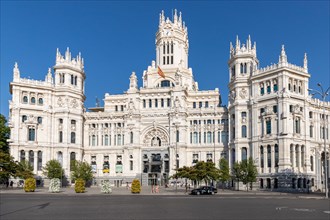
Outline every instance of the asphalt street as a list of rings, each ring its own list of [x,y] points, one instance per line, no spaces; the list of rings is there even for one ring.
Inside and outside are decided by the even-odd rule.
[[[200,219],[298,219],[321,219],[330,220],[330,200],[310,198],[298,198],[294,196],[228,195],[203,196],[181,195],[97,195],[77,194],[73,195],[67,194],[1,194],[0,207],[0,220],[30,219],[37,220],[54,219],[58,220],[67,219],[159,219],[185,219],[189,220]]]

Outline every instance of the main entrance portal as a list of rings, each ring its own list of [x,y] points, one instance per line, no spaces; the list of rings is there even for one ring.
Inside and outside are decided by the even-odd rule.
[[[146,133],[144,140],[144,148],[142,151],[142,172],[143,170],[142,177],[142,184],[155,185],[164,185],[168,183],[169,176],[170,166],[168,143],[168,135],[163,129],[157,128],[154,122],[154,127]]]

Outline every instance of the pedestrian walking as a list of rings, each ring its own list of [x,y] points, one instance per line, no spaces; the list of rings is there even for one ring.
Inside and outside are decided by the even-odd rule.
[[[13,181],[10,181],[10,187],[13,188]]]

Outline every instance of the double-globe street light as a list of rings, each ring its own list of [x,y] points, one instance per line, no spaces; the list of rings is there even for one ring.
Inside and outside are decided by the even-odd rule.
[[[322,97],[323,105],[323,129],[324,147],[324,175],[325,193],[325,198],[328,198],[328,175],[327,154],[326,141],[327,137],[326,132],[326,125],[325,108],[325,104],[326,98],[329,94],[330,87],[326,90],[325,91],[320,83],[319,83],[316,85],[320,87],[320,91],[311,89],[307,90],[313,93],[310,94],[313,96],[317,94],[321,96]]]

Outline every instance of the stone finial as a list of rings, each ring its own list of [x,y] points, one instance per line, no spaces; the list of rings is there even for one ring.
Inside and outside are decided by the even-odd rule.
[[[20,72],[18,67],[18,63],[16,62],[15,62],[13,70],[13,79],[14,81],[18,81],[20,78]]]
[[[45,81],[49,83],[53,83],[53,79],[51,71],[51,68],[48,68],[48,72],[45,78]]]
[[[281,53],[279,57],[279,63],[286,64],[287,62],[287,55],[286,54],[284,45],[282,45]]]
[[[304,56],[303,68],[307,71],[306,72],[308,71],[308,64],[307,53],[305,53]]]

